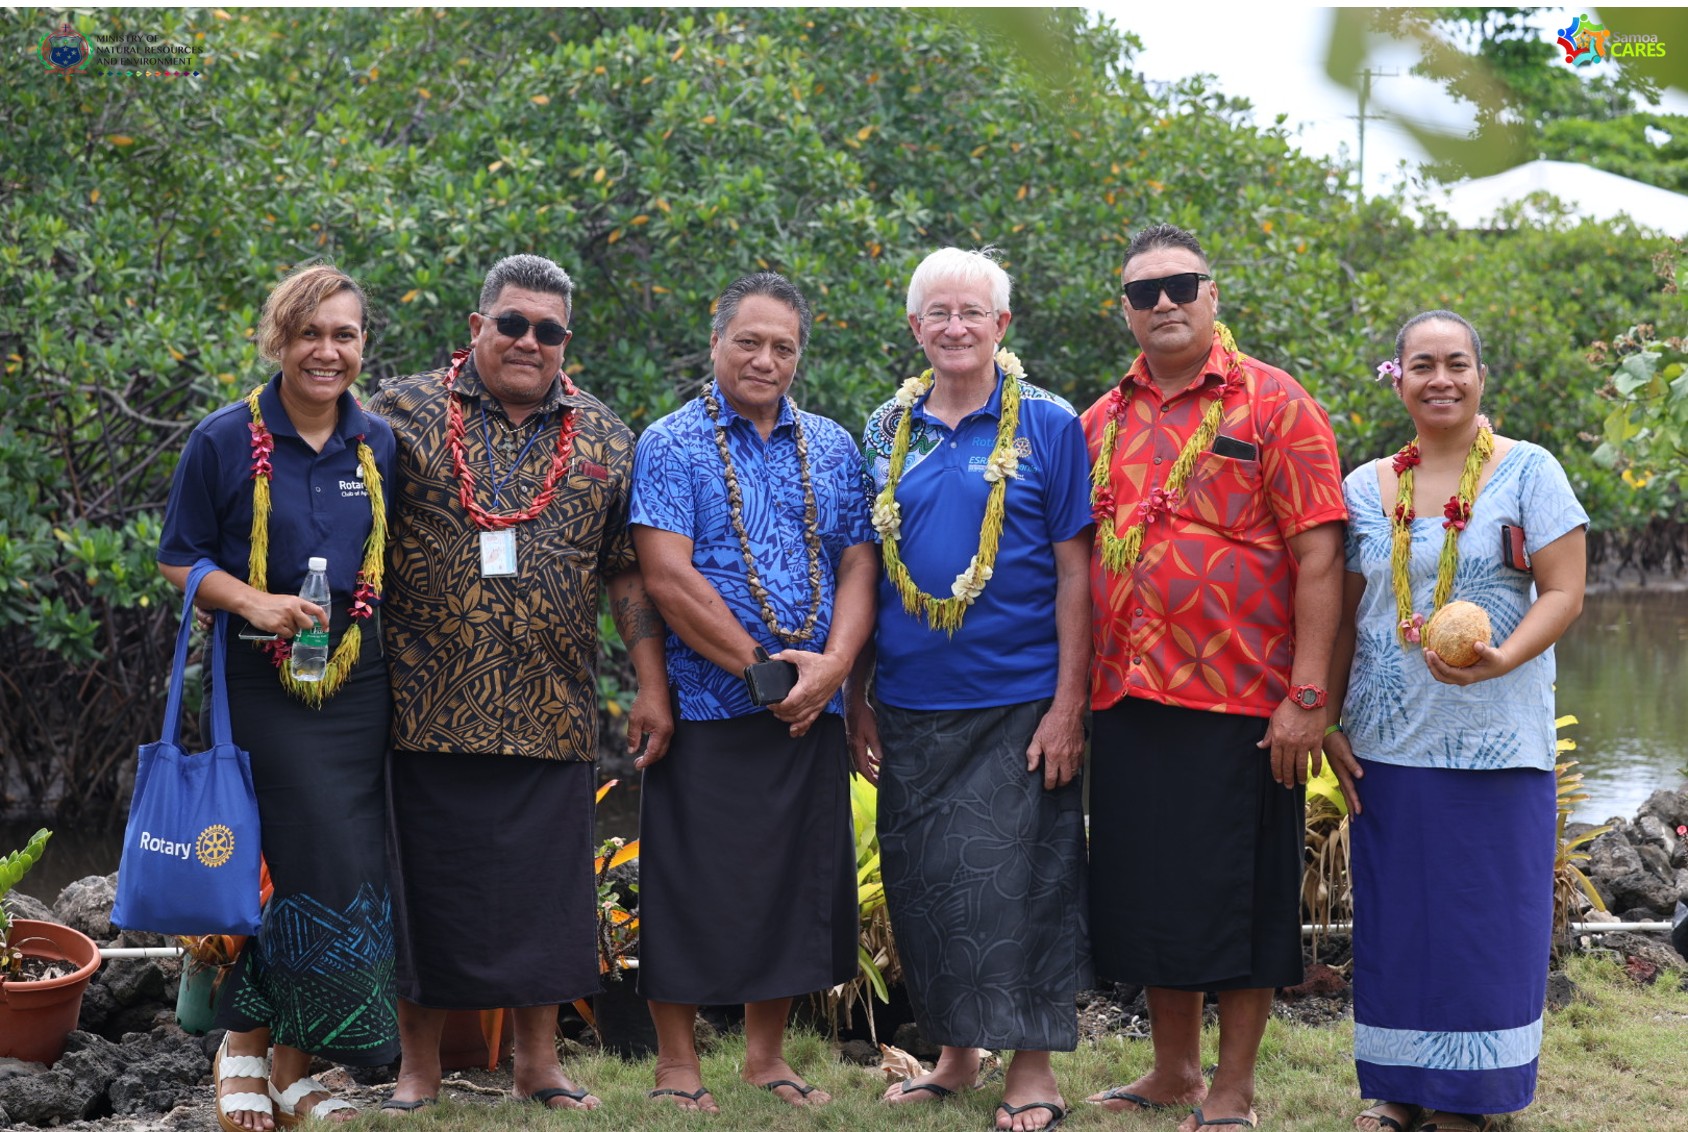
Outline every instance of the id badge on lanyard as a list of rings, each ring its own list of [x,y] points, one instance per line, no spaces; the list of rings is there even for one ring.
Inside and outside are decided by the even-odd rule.
[[[514,576],[517,572],[515,528],[506,528],[501,530],[480,532],[481,577]]]

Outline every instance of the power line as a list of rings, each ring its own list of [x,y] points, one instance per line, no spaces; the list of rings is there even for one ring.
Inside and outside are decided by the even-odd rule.
[[[1365,145],[1366,120],[1382,120],[1383,115],[1369,115],[1366,110],[1370,98],[1372,78],[1398,77],[1398,71],[1383,71],[1366,68],[1359,72],[1361,83],[1358,94],[1358,113],[1354,116],[1358,124],[1358,168],[1360,192],[1363,198],[1364,192]]]

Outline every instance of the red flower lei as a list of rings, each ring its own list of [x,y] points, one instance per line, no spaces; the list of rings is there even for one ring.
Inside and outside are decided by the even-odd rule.
[[[470,354],[468,349],[454,352],[451,369],[441,381],[448,395],[448,442],[459,487],[459,500],[473,522],[484,530],[502,530],[537,517],[555,498],[561,478],[566,473],[572,456],[577,430],[574,408],[565,408],[550,467],[538,493],[527,507],[511,513],[493,513],[480,506],[474,498],[474,477],[465,453],[466,428],[460,398],[451,395],[451,390]],[[567,375],[559,373],[564,393],[572,397],[577,391]]]

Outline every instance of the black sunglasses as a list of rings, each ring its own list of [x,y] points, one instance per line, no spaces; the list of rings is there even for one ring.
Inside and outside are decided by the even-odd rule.
[[[1211,280],[1211,275],[1197,272],[1186,272],[1153,279],[1137,280],[1124,285],[1123,293],[1132,308],[1140,311],[1152,309],[1156,305],[1163,290],[1173,303],[1181,305],[1193,301],[1199,292],[1199,283],[1204,280]]]
[[[520,314],[510,313],[492,317],[500,334],[513,339],[520,339],[532,328],[539,343],[545,346],[556,346],[565,342],[572,335],[570,329],[555,320],[547,319],[535,324]]]

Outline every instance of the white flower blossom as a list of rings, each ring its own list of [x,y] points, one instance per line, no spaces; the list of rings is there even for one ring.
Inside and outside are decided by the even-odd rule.
[[[996,352],[995,360],[1007,376],[1019,380],[1025,380],[1025,372],[1018,356],[1006,349],[1000,349]]]
[[[912,408],[917,400],[931,385],[931,380],[918,375],[907,379],[903,382],[895,396],[896,403],[905,410]]]
[[[1018,455],[1011,449],[994,449],[987,462],[984,472],[985,481],[993,483],[1008,478],[1017,478]]]
[[[894,500],[881,497],[873,506],[871,519],[874,529],[884,538],[896,538],[900,529],[900,504]]]
[[[993,572],[992,567],[980,564],[978,555],[974,555],[967,569],[957,576],[952,586],[952,596],[960,599],[969,606],[982,594]]]

